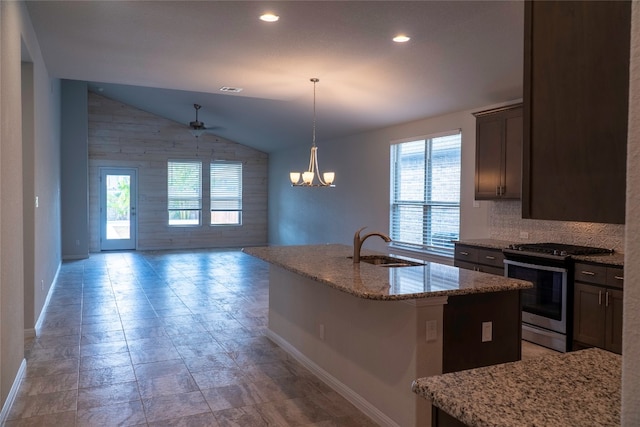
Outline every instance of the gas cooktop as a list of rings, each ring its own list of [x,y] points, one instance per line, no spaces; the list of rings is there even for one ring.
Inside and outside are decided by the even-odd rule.
[[[584,255],[591,255],[613,253],[613,250],[604,248],[555,243],[530,243],[526,244],[518,244],[510,245],[509,249],[518,251],[538,253],[552,255],[561,256]]]

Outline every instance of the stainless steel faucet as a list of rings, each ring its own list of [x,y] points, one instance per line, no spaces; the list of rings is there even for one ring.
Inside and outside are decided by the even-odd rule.
[[[356,231],[354,236],[353,251],[353,263],[360,263],[360,254],[362,245],[366,239],[372,236],[378,236],[382,238],[386,242],[391,242],[392,240],[390,237],[382,233],[376,232],[371,233],[367,234],[360,238],[360,232],[366,228],[368,228],[365,226]]]

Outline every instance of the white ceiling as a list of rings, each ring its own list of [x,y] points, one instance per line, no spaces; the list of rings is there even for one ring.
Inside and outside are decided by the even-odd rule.
[[[27,5],[49,73],[57,78],[87,81],[91,90],[150,112],[186,124],[195,118],[194,103],[203,105],[198,117],[217,135],[268,152],[299,144],[310,145],[313,111],[313,85],[308,79],[317,76],[317,142],[372,129],[522,97],[523,19],[524,4],[520,1],[188,1],[27,1]],[[264,23],[257,18],[267,10],[281,16],[277,23]],[[412,39],[403,45],[392,42],[392,36],[404,32]],[[243,91],[236,94],[219,92],[222,86],[241,87]]]

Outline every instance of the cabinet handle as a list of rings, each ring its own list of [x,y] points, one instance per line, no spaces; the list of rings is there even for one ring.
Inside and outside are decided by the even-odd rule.
[[[599,291],[598,304],[601,305],[602,305],[602,291]]]
[[[467,252],[462,251],[460,252],[459,253],[459,254],[464,256],[468,256],[470,254]]]
[[[501,189],[501,195],[504,195],[506,192],[506,186],[502,186]]]
[[[500,196],[500,188],[502,187],[498,186],[496,188],[496,196]]]
[[[497,257],[493,256],[486,255],[485,258],[489,260],[495,260],[496,258]]]
[[[624,280],[624,277],[622,276],[617,276],[617,275],[613,277],[617,280]]]
[[[589,271],[581,271],[581,274],[592,276],[595,276],[596,274],[596,273]]]
[[[609,305],[609,293],[607,290],[605,297],[605,306],[608,307]]]

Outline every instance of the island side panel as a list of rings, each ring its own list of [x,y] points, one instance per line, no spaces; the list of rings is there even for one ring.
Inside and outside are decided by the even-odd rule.
[[[443,298],[427,299],[416,301],[381,301],[359,298],[275,266],[270,267],[269,335],[286,350],[381,425],[397,426],[431,426],[431,404],[411,392],[413,379],[442,373],[442,334]],[[435,339],[426,341],[426,321],[436,321],[437,331]]]
[[[521,307],[520,290],[486,293],[451,297],[444,309],[444,350],[443,373],[451,372],[502,363],[517,361],[521,359]],[[491,339],[483,342],[483,326],[484,322],[491,322]]]

